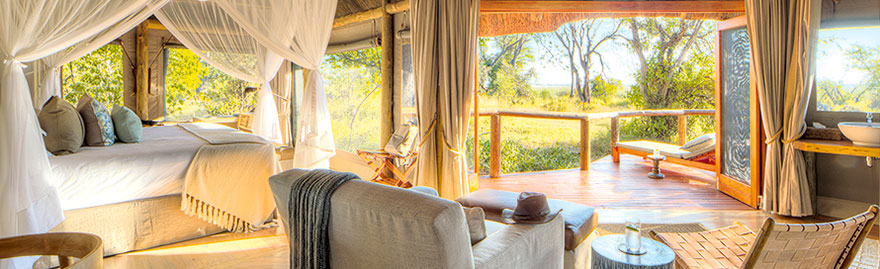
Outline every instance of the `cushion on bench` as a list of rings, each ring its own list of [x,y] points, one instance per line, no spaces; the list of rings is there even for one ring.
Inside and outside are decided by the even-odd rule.
[[[561,215],[563,216],[565,227],[565,250],[574,250],[597,226],[598,218],[595,214],[594,208],[585,205],[554,199],[547,199],[551,211],[556,211],[562,209]],[[516,207],[519,193],[505,191],[486,189],[481,189],[456,200],[465,207],[481,207],[485,212],[487,220],[500,221],[501,217],[501,212],[506,208],[512,209]]]
[[[633,150],[641,152],[652,153],[654,149],[658,149],[661,155],[669,157],[688,160],[699,156],[714,150],[715,148],[715,143],[690,150],[683,150],[677,145],[651,141],[641,140],[633,141],[617,142],[617,147]]]

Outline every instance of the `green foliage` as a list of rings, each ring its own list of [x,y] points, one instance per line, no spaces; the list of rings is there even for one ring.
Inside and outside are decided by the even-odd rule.
[[[63,87],[64,99],[75,105],[79,98],[86,93],[107,106],[123,104],[123,71],[128,69],[123,69],[122,64],[123,55],[121,46],[112,44],[102,47],[86,55],[63,66]]]
[[[235,78],[209,65],[188,49],[178,48],[170,48],[168,52],[168,69],[166,74],[165,93],[167,118],[171,120],[189,120],[195,117],[200,117],[220,115],[231,115],[250,112],[256,105],[256,93],[246,93],[245,88],[250,87],[259,87],[260,85]]]
[[[527,69],[526,64],[534,59],[531,49],[524,44],[530,40],[530,34],[516,34],[490,38],[480,38],[479,47],[482,52],[480,60],[480,78],[483,91],[492,96],[509,98],[517,102],[525,101],[522,98],[528,98],[533,92],[531,81],[537,76],[534,70]]]
[[[600,76],[595,76],[591,82],[592,84],[591,96],[605,103],[609,103],[610,99],[623,90],[623,86],[620,80],[616,79],[610,79],[606,80],[603,76],[599,75]]]
[[[714,109],[715,69],[714,43],[710,42],[707,38],[715,26],[702,22],[667,18],[637,19],[628,19],[631,29],[638,31],[640,40],[630,39],[630,48],[640,55],[646,55],[636,75],[636,82],[625,95],[625,99],[633,109]],[[646,139],[662,141],[674,141],[677,135],[677,117],[641,117],[627,120],[621,123],[621,136],[630,139]],[[700,118],[696,120],[688,119],[688,137],[695,137],[714,130],[714,118]],[[693,41],[683,38],[687,36],[694,36]]]
[[[845,54],[851,68],[867,73],[867,77],[858,85],[854,87],[848,87],[838,82],[826,80],[819,81],[817,89],[817,104],[819,110],[834,111],[876,112],[880,111],[880,76],[880,47],[870,47],[859,45],[853,45]]]
[[[325,56],[322,66],[322,71],[332,124],[332,128],[336,147],[353,153],[358,149],[379,149],[380,136],[381,106],[380,94],[381,72],[380,68],[381,56],[381,48],[375,47],[362,50],[338,53]]]

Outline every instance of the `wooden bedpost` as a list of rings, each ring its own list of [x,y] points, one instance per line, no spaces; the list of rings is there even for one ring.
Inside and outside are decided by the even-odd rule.
[[[146,21],[137,26],[137,30],[136,45],[137,43],[136,52],[136,111],[141,120],[149,120],[148,94],[149,80],[148,37],[147,39],[148,29],[148,22]]]
[[[381,86],[380,97],[381,101],[380,112],[381,117],[380,126],[380,148],[384,146],[389,140],[395,128],[394,124],[394,120],[398,115],[394,114],[393,106],[394,88],[393,90],[394,72],[394,43],[395,39],[393,17],[391,14],[386,13],[382,16],[381,47]]]

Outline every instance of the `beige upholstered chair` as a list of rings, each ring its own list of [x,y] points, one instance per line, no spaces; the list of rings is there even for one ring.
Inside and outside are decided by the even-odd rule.
[[[874,223],[878,213],[878,207],[874,205],[865,212],[850,218],[834,222],[811,224],[785,224],[777,223],[771,218],[766,219],[760,231],[756,234],[739,223],[731,226],[710,231],[694,233],[656,233],[651,231],[652,236],[668,245],[675,251],[677,265],[682,268],[846,268],[851,264],[861,245]]]
[[[332,194],[329,230],[331,268],[562,268],[563,254],[563,220],[559,217],[548,223],[537,225],[507,225],[474,245],[470,243],[469,233],[462,207],[456,202],[413,191],[355,179],[342,185]],[[273,179],[270,183],[286,229],[289,199],[288,194],[292,183]]]

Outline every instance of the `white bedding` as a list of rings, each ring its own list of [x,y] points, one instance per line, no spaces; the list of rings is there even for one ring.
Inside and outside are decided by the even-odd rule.
[[[98,206],[172,194],[180,194],[183,188],[184,178],[187,169],[197,151],[205,142],[177,126],[162,126],[143,129],[143,142],[134,144],[117,143],[109,147],[83,147],[78,153],[62,156],[49,156],[50,163],[56,175],[55,185],[58,189],[63,209],[68,210]]]

